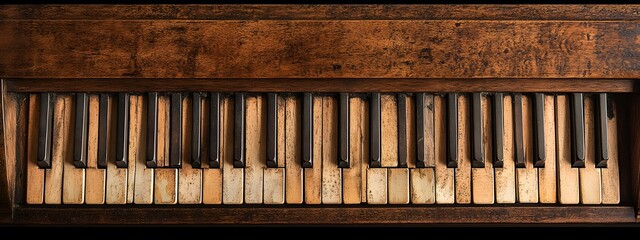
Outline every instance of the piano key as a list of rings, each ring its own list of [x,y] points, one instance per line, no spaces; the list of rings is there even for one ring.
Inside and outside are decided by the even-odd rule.
[[[455,170],[447,166],[448,159],[447,142],[447,115],[446,102],[445,98],[437,95],[434,95],[434,127],[435,149],[434,153],[435,159],[436,203],[441,204],[452,204],[455,200],[455,189],[454,185],[455,175]]]
[[[596,142],[597,146],[596,151],[596,167],[603,168],[607,168],[607,162],[609,158],[609,153],[608,149],[609,147],[608,128],[607,124],[608,120],[607,116],[608,112],[607,105],[607,93],[599,93],[597,99],[596,109],[598,114],[595,119],[596,129]]]
[[[407,165],[408,168],[416,168],[416,152],[417,154],[416,145],[416,124],[415,120],[416,120],[415,114],[416,114],[415,102],[414,98],[410,97],[405,98],[406,102],[406,107],[407,111],[406,112],[406,137],[404,140],[406,143],[407,149],[406,147]]]
[[[318,182],[316,186],[320,187],[319,172],[321,163],[316,164],[313,168],[309,168],[303,169],[302,162],[300,158],[302,151],[301,142],[302,144],[303,127],[302,119],[303,111],[303,100],[293,96],[288,96],[285,101],[285,133],[285,176],[285,193],[286,203],[291,204],[299,204],[303,202],[304,198],[304,193],[308,193],[302,189],[307,187],[303,184],[309,184],[312,181],[303,180],[308,170],[312,173],[317,172]],[[321,109],[321,102],[318,108],[313,110]],[[318,191],[318,202],[319,204],[319,189]],[[314,120],[313,115],[310,120]],[[322,130],[316,128],[313,130]],[[316,137],[310,134],[311,137]]]
[[[278,130],[277,131],[277,158],[279,159],[277,167],[281,168],[285,168],[286,156],[286,105],[287,107],[286,101],[286,97],[283,95],[278,96],[278,104],[277,108],[278,114],[277,121],[278,119],[277,126]],[[300,143],[295,147],[300,148]],[[299,120],[297,125],[301,125]],[[300,168],[300,172],[302,176],[302,171]],[[300,166],[300,163],[296,164]],[[300,157],[297,158],[300,159]]]
[[[85,168],[87,161],[86,157],[87,141],[87,123],[88,101],[88,97],[86,93],[77,93],[76,96],[75,128],[74,131],[74,165],[79,168]]]
[[[157,165],[158,138],[158,92],[152,92],[148,93],[147,102],[147,134],[146,139],[147,141],[146,166],[150,168],[155,168]]]
[[[431,204],[435,203],[435,175],[434,168],[418,168],[414,169],[410,169],[410,181],[411,199],[411,203],[416,204]]]
[[[179,169],[174,168],[156,168],[154,171],[154,204],[177,204],[178,180],[177,174]]]
[[[209,168],[221,168],[220,159],[220,155],[221,149],[220,144],[222,136],[221,134],[220,121],[220,93],[216,92],[210,93],[209,102],[209,129],[210,133],[209,138]]]
[[[503,156],[502,161],[503,165],[499,168],[495,168],[495,161],[494,163],[496,199],[496,203],[515,203],[516,199],[515,168],[513,145],[513,100],[511,95],[504,95],[502,103],[503,131],[501,136],[503,140],[502,148]]]
[[[108,160],[106,170],[106,204],[126,204],[127,200],[128,185],[127,182],[127,177],[128,168],[119,168],[114,160]],[[112,156],[115,156],[116,151],[117,117],[117,111],[114,97],[109,97],[107,103],[107,119],[108,131],[106,139],[108,139],[107,144],[107,156],[113,159]]]
[[[116,145],[116,163],[117,167],[124,168],[128,168],[127,153],[127,141],[129,121],[129,93],[118,93],[118,105],[117,122]]]
[[[482,104],[482,98],[483,98],[481,93],[472,93],[472,100],[473,128],[473,148],[472,146],[473,153],[473,157],[471,163],[472,168],[484,168],[485,165],[484,160],[483,127],[483,111],[481,106]]]
[[[133,203],[138,204],[149,204],[153,203],[153,188],[154,168],[147,168],[147,159],[148,149],[144,146],[148,146],[146,137],[148,129],[146,125],[148,123],[147,118],[147,104],[142,95],[130,95],[130,102],[129,112],[130,120],[128,141],[128,160],[130,161],[128,171],[130,177],[128,180],[129,192],[133,191]],[[155,155],[156,152],[154,148],[151,152]],[[131,173],[135,173],[132,179]],[[153,115],[151,117],[156,118]]]
[[[402,93],[397,93],[397,134],[398,138],[397,139],[397,167],[407,167],[407,115],[407,97]]]
[[[381,114],[381,133],[380,137],[381,145],[381,167],[396,167],[398,164],[398,127],[397,100],[394,95],[382,94],[380,104]]]
[[[246,98],[245,138],[246,144],[245,154],[244,191],[244,202],[250,204],[258,204],[262,203],[263,197],[263,173],[262,168],[266,168],[266,152],[264,151],[266,147],[266,101],[262,95],[250,96]],[[238,159],[236,158],[234,164]]]
[[[236,93],[235,96],[234,115],[234,119],[236,123],[234,124],[235,128],[234,133],[234,159],[233,166],[239,168],[245,168],[245,111],[245,93]]]
[[[181,168],[182,164],[182,120],[183,110],[182,97],[180,93],[171,93],[171,115],[170,124],[171,128],[170,139],[170,148],[169,167]]]
[[[342,201],[342,172],[336,160],[338,157],[338,115],[339,107],[338,101],[335,97],[325,96],[323,98],[322,143],[322,199],[321,197],[322,204],[340,204]]]
[[[458,164],[458,126],[458,93],[448,93],[447,96],[447,146],[447,166],[451,168],[457,168]]]
[[[312,168],[304,168],[304,202],[307,204],[320,204],[322,196],[321,194],[322,184],[322,173],[323,163],[322,159],[323,155],[322,147],[323,141],[323,131],[322,127],[323,119],[323,97],[319,96],[315,96],[313,99],[313,121],[312,125],[313,133],[312,138],[313,136],[312,158],[316,160]]]
[[[387,168],[368,168],[366,176],[367,176],[367,204],[387,204]]]
[[[134,153],[130,153],[130,146],[129,142],[132,137],[137,138],[139,137],[135,135],[141,133],[139,129],[135,132],[129,131],[133,124],[130,123],[131,119],[134,119],[143,114],[141,111],[141,106],[138,106],[137,96],[133,95],[126,94],[126,101],[127,103],[124,108],[127,115],[126,120],[125,119],[126,124],[124,127],[125,131],[124,136],[124,155],[125,163],[121,166],[127,168],[127,196],[126,203],[130,204],[134,202],[135,190],[136,167],[135,162],[129,164],[129,161],[135,161],[138,150],[138,146],[136,144],[135,148]],[[124,97],[122,94],[119,94],[119,98]],[[121,121],[119,114],[118,121]],[[137,116],[132,116],[133,113]],[[134,126],[137,128],[139,126]]]
[[[51,168],[45,171],[45,204],[61,204],[63,187],[63,171],[65,159],[67,155],[65,137],[68,131],[65,127],[66,120],[64,112],[65,108],[65,96],[60,95],[55,97],[53,100],[53,107],[52,112],[53,116],[52,133],[52,151],[50,160],[51,160],[50,164]],[[71,156],[69,156],[68,160],[71,160]]]
[[[435,167],[435,139],[434,116],[434,95],[430,94],[426,94],[424,98],[424,104],[422,108],[424,113],[424,153],[418,153],[418,155],[424,154],[424,167]],[[423,145],[419,143],[417,146],[422,147]],[[416,139],[420,139],[419,135]],[[421,167],[417,162],[416,164]]]
[[[193,168],[200,168],[202,164],[202,154],[201,150],[202,146],[201,138],[202,124],[202,97],[200,93],[192,93],[192,103],[191,107],[192,115],[192,122],[191,126],[192,130],[191,137],[191,162]]]
[[[381,102],[381,97],[380,93],[372,93],[370,103],[370,157],[369,166],[370,168],[381,167],[381,152]]]
[[[40,93],[40,100],[39,131],[38,144],[37,163],[40,168],[51,168],[51,155],[52,135],[51,137],[52,131],[53,114],[52,103],[52,99],[53,97],[51,93]]]
[[[499,168],[503,167],[505,139],[504,138],[504,97],[503,93],[494,93],[493,106],[492,108],[493,112],[492,120],[493,118],[493,137],[494,141],[493,148],[493,165],[495,168]]]
[[[202,203],[202,169],[190,166],[184,166],[178,170],[178,204],[198,204]],[[181,139],[182,141],[181,148],[182,159],[193,159],[191,150],[193,129],[192,126],[193,109],[191,103],[193,98],[191,96],[187,96],[182,99],[182,110],[181,129],[182,135]]]
[[[98,168],[106,169],[109,155],[110,141],[109,137],[111,132],[111,127],[110,125],[111,121],[110,117],[112,114],[111,112],[110,99],[109,95],[105,94],[100,94],[99,99],[99,121],[98,144],[98,160],[97,164]]]
[[[39,105],[38,94],[30,94],[29,97],[28,115],[27,150],[27,161],[26,166],[27,170],[26,175],[27,175],[26,190],[26,204],[42,204],[44,200],[44,182],[45,170],[38,167],[38,141]]]
[[[572,123],[571,121],[572,131],[572,167],[576,167],[580,168],[585,167],[585,145],[584,106],[584,102],[582,93],[573,93],[571,97],[571,115]]]
[[[558,182],[558,201],[562,204],[579,204],[579,182],[578,169],[571,166],[572,159],[571,150],[571,113],[569,96],[565,95],[558,95],[556,98],[556,124],[557,128],[556,135],[557,142]]]
[[[88,135],[87,158],[85,193],[85,204],[104,204],[106,191],[105,187],[106,181],[106,169],[102,169],[98,168],[98,146],[99,116],[99,95],[90,95],[88,99]]]
[[[348,147],[350,159],[350,167],[342,169],[343,177],[342,181],[343,197],[343,203],[348,204],[357,204],[361,203],[362,197],[362,169],[361,165],[366,164],[363,155],[363,140],[362,138],[364,129],[363,128],[363,116],[365,113],[363,109],[364,106],[363,99],[356,97],[349,98],[349,136],[350,141]]]
[[[539,199],[541,203],[556,203],[557,199],[556,158],[556,142],[555,136],[556,132],[555,125],[555,97],[552,95],[545,95],[543,104],[544,104],[543,116],[544,124],[544,153],[545,155],[544,168],[538,168],[539,188]]]
[[[74,145],[70,144],[74,141],[70,136],[74,136],[72,123],[74,118],[73,98],[69,95],[62,95],[56,101],[56,107],[60,107],[63,109],[57,110],[54,114],[60,113],[60,115],[54,117],[54,128],[59,127],[59,137],[54,135],[56,141],[60,141],[61,153],[60,157],[62,157],[60,162],[64,163],[62,175],[62,204],[80,204],[84,203],[84,196],[85,174],[84,168],[79,168],[75,167],[75,162],[73,149]]]
[[[523,123],[525,120],[523,114],[523,98],[522,94],[514,94],[514,132],[515,140],[514,138],[515,144],[515,164],[516,168],[524,168],[526,167],[525,163],[524,134],[523,132],[525,131]]]
[[[338,167],[343,168],[350,168],[349,143],[349,132],[350,128],[349,123],[350,120],[349,115],[349,101],[350,101],[348,93],[340,93],[339,98],[339,137],[338,146],[339,150],[338,163]]]
[[[264,204],[284,204],[285,198],[285,168],[264,168]]]
[[[545,143],[545,97],[543,93],[534,93],[534,104],[535,111],[533,115],[534,123],[534,132],[533,130],[534,138],[534,157],[533,161],[534,167],[545,168],[545,156],[546,158]]]
[[[409,204],[409,168],[388,168],[388,204]]]
[[[466,204],[471,203],[471,150],[470,141],[472,133],[471,128],[471,106],[469,97],[461,93],[458,97],[458,116],[457,129],[458,135],[456,136],[458,149],[458,165],[455,171],[455,196],[457,204]]]
[[[267,135],[266,164],[268,168],[273,168],[278,166],[277,150],[278,126],[278,97],[276,93],[267,93],[267,127],[266,126]]]
[[[369,141],[371,140],[370,135],[370,108],[371,110],[369,103],[371,103],[362,97],[361,105],[361,109],[362,113],[360,122],[361,126],[360,130],[362,134],[361,137],[361,145],[362,151],[360,168],[361,186],[361,203],[367,203],[367,170],[369,166],[370,147],[371,145]]]
[[[278,96],[275,112],[277,116],[276,123],[274,127],[277,128],[275,139],[276,142],[277,164],[272,168],[263,169],[264,180],[263,187],[264,185],[263,194],[263,202],[266,204],[284,204],[285,200],[285,177],[286,171],[284,167],[285,160],[285,147],[284,138],[286,129],[285,128],[285,115],[286,101],[282,96]],[[296,169],[301,172],[302,170],[301,165]],[[298,179],[302,180],[301,175]],[[300,181],[300,188],[302,184]],[[269,128],[270,124],[266,127]],[[268,159],[266,163],[269,163]]]
[[[415,102],[416,104],[416,133],[417,137],[416,150],[417,151],[416,156],[416,166],[420,168],[426,167],[426,152],[429,150],[426,150],[426,129],[427,131],[426,123],[427,117],[425,112],[429,110],[425,107],[425,93],[417,93]]]
[[[212,144],[202,144],[202,166],[203,170],[202,189],[203,204],[222,204],[222,166],[225,164],[220,164],[220,139],[222,138],[220,130],[220,116],[219,112],[215,114],[216,120],[210,120],[215,115],[210,113],[210,111],[220,111],[220,101],[219,94],[215,93],[210,93],[208,100],[203,100],[201,107],[202,114],[201,129],[201,139],[211,139],[215,138],[218,142],[211,148]],[[210,129],[212,126],[218,128],[215,132]],[[212,165],[212,161],[218,161],[217,165]],[[216,105],[211,108],[210,104]],[[216,157],[212,158],[212,157],[215,153]]]
[[[518,192],[517,199],[519,203],[537,203],[539,198],[538,189],[538,169],[533,166],[533,124],[532,117],[533,111],[531,98],[520,94],[521,98],[522,124],[523,129],[522,134],[524,151],[523,149],[524,165],[526,167],[520,168],[516,168],[516,172],[517,188]]]
[[[304,93],[303,98],[303,102],[302,109],[303,107],[302,120],[302,168],[309,168],[313,167],[313,161],[314,151],[313,147],[314,143],[314,115],[316,111],[314,108],[315,104],[315,99],[311,93]]]
[[[617,115],[615,106],[612,106],[610,110],[613,114],[605,119],[607,122],[608,145],[606,143],[608,154],[607,168],[601,168],[602,182],[601,181],[602,189],[602,204],[618,204],[620,201],[620,184],[619,167],[618,152]]]
[[[472,193],[472,199],[474,204],[493,204],[495,197],[495,187],[493,162],[489,159],[492,159],[492,147],[493,141],[491,127],[493,119],[491,117],[492,110],[491,107],[491,101],[489,97],[485,96],[480,96],[480,117],[482,120],[479,127],[482,128],[480,141],[481,141],[482,150],[484,166],[480,167],[472,168],[471,172],[472,186],[471,185]],[[473,101],[477,100],[475,95]],[[474,101],[474,108],[476,107]],[[474,111],[474,117],[476,116]]]
[[[158,96],[158,117],[157,154],[157,167],[162,167],[169,166],[169,154],[170,132],[170,100],[169,96]]]
[[[222,162],[222,198],[223,204],[242,204],[244,200],[244,168],[235,168],[233,164],[234,160],[234,140],[235,126],[236,122],[234,120],[235,111],[234,106],[235,99],[230,97],[221,98],[220,115],[220,159]]]
[[[580,203],[585,204],[601,204],[601,172],[599,168],[596,168],[596,159],[595,150],[596,146],[595,135],[595,107],[596,102],[592,96],[588,96],[584,98],[584,111],[585,147],[586,147],[585,151],[584,168],[579,168],[580,188]]]

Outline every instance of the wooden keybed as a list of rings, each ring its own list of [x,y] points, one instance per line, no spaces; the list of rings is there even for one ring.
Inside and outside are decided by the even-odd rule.
[[[4,153],[0,159],[0,222],[14,224],[365,224],[450,223],[636,223],[640,206],[640,130],[635,122],[640,120],[638,85],[640,70],[636,60],[640,53],[639,7],[627,5],[553,6],[511,5],[463,6],[451,5],[419,6],[370,5],[364,6],[303,5],[269,6],[246,5],[128,6],[63,6],[46,5],[42,6],[0,6],[0,53],[0,72],[3,104],[2,147]],[[31,92],[86,92],[215,91],[274,92],[476,92],[615,92],[618,111],[619,131],[621,203],[617,205],[550,205],[526,204],[398,206],[394,205],[293,205],[267,206],[263,205],[217,206],[190,205],[60,206],[24,204],[25,174],[25,143],[24,117],[27,103],[11,101],[17,96]]]

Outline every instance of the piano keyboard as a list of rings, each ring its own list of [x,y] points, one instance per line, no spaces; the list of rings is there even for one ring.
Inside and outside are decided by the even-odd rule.
[[[440,94],[430,93],[313,94],[309,93],[152,93],[143,94],[33,93],[28,96],[27,170],[26,199],[27,204],[433,204],[557,203],[564,204],[618,204],[620,200],[616,111],[615,104],[606,94],[453,93]]]

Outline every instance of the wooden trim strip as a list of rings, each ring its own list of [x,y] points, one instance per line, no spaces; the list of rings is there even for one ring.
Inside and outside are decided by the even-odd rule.
[[[283,78],[279,79],[265,78],[250,79],[244,78],[222,79],[150,79],[146,78],[136,79],[119,79],[115,78],[93,79],[63,79],[9,79],[5,81],[8,92],[149,92],[153,91],[166,92],[184,91],[255,92],[600,92],[604,90],[609,93],[618,92],[637,92],[640,82],[630,79],[484,79],[423,79],[413,78],[391,79],[370,78],[342,79],[338,78],[327,79]]]
[[[433,223],[594,223],[632,223],[637,220],[633,207],[625,206],[500,206],[474,207],[440,206],[405,207],[391,206],[343,207],[303,207],[299,206],[273,207],[208,207],[178,206],[170,208],[162,207],[146,207],[120,206],[106,208],[86,205],[82,207],[48,206],[36,206],[16,207],[14,215],[16,224],[67,224],[71,225],[86,224],[169,224],[173,223],[186,224],[372,224],[410,224]]]
[[[349,20],[354,19],[371,20],[388,19],[421,20],[467,19],[472,20],[532,20],[536,19],[557,20],[630,20],[639,18],[640,6],[634,5],[426,5],[292,5],[270,5],[70,5],[46,5],[42,6],[28,5],[24,6],[18,5],[4,6],[0,8],[0,19],[11,20],[37,19],[50,20],[131,20],[154,19],[171,20],[180,19],[217,20],[237,19],[242,20],[316,20],[326,19]]]

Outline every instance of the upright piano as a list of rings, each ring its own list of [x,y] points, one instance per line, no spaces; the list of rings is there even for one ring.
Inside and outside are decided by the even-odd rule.
[[[0,5],[0,68],[2,109],[0,131],[0,224],[94,225],[109,224],[315,224],[586,223],[633,223],[638,222],[640,165],[640,5],[136,5]]]

